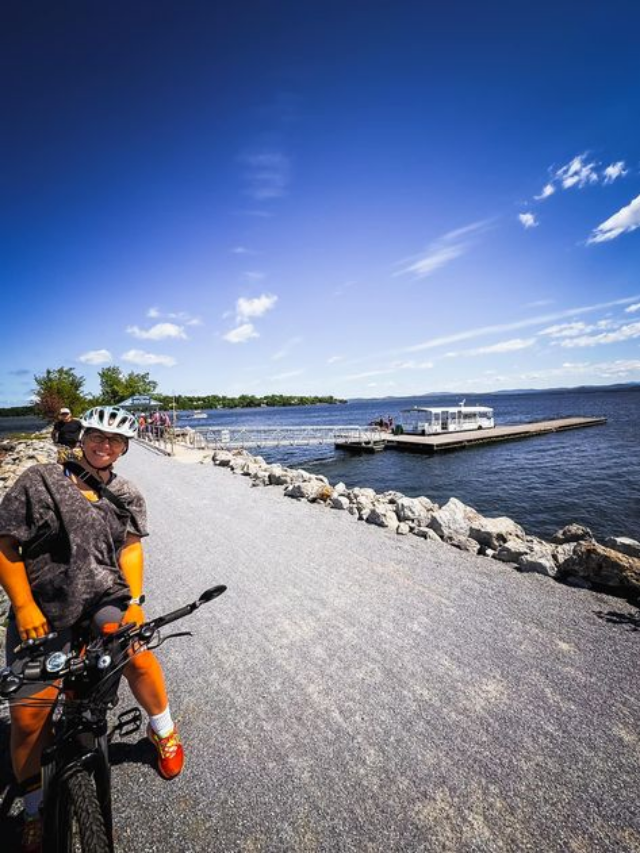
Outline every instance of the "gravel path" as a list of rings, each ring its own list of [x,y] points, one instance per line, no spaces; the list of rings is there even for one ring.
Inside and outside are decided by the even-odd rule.
[[[213,583],[227,583],[229,592],[188,620],[195,638],[170,642],[160,652],[170,683],[173,710],[181,725],[189,759],[184,775],[171,783],[162,782],[145,762],[150,758],[143,744],[118,749],[114,773],[119,850],[155,851],[640,851],[640,695],[637,662],[640,639],[637,611],[621,600],[562,586],[539,576],[518,574],[506,565],[368,526],[343,513],[284,498],[280,488],[251,488],[248,479],[210,465],[184,465],[135,447],[120,467],[147,495],[153,534],[147,542],[149,614],[191,599]]]
[[[147,495],[152,535],[147,541],[147,613],[152,616],[193,599],[208,586],[225,582],[229,592],[178,625],[194,631],[194,638],[169,641],[158,653],[166,668],[174,716],[179,720],[187,752],[187,766],[182,777],[167,784],[154,773],[149,743],[141,738],[113,745],[117,850],[221,853],[275,851],[421,851],[617,851],[640,851],[640,697],[637,661],[640,638],[639,612],[622,600],[562,586],[539,576],[518,574],[510,567],[409,536],[400,537],[354,520],[350,515],[282,497],[282,488],[251,488],[249,479],[209,465],[185,465],[135,446],[119,466]],[[130,705],[124,688],[122,709]]]

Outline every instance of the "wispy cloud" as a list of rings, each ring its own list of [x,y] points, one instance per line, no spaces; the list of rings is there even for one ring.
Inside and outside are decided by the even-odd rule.
[[[603,182],[605,185],[613,183],[617,179],[626,175],[629,170],[626,170],[624,161],[620,161],[611,164],[604,169],[603,176]]]
[[[604,332],[592,335],[584,335],[576,337],[567,338],[561,342],[561,346],[565,348],[588,347],[617,343],[633,339],[640,338],[640,322],[623,325],[614,331]]]
[[[555,186],[551,183],[547,183],[543,188],[540,194],[534,197],[535,200],[543,200],[549,197],[555,193]]]
[[[154,319],[164,318],[172,320],[177,320],[187,325],[193,326],[202,324],[201,319],[186,311],[170,312],[162,312],[156,305],[147,310],[147,317]]]
[[[155,354],[135,349],[130,349],[121,356],[121,360],[130,363],[140,366],[148,366],[157,365],[170,367],[176,364],[176,359],[170,356]]]
[[[136,325],[127,327],[126,332],[139,339],[152,340],[159,340],[171,338],[176,339],[186,339],[187,337],[183,327],[172,323],[159,323],[148,329],[142,329]]]
[[[285,342],[280,349],[271,356],[273,361],[280,360],[288,356],[292,350],[301,343],[303,339],[300,337],[294,337]]]
[[[387,367],[347,375],[340,378],[344,381],[353,381],[375,377],[392,375],[400,371],[414,370],[419,371],[433,369],[433,362],[417,362],[412,360],[394,361]]]
[[[241,155],[240,160],[244,168],[245,193],[257,201],[266,201],[279,198],[285,195],[290,181],[291,169],[289,158],[282,152],[273,150],[268,150]]]
[[[232,254],[243,255],[252,255],[256,254],[255,251],[243,246],[235,246],[230,250]]]
[[[240,297],[236,303],[236,314],[239,319],[244,319],[260,317],[273,308],[278,300],[278,296],[271,294],[263,294],[258,297],[250,298]]]
[[[332,364],[337,363],[344,360],[344,356],[340,355],[335,355],[328,358],[326,363],[328,364]]]
[[[538,226],[539,224],[535,214],[531,213],[522,213],[518,214],[518,218],[521,223],[525,229],[533,228]]]
[[[595,311],[634,303],[638,298],[637,294],[631,297],[587,306],[583,306],[511,322],[485,326],[435,338],[404,348],[403,352],[416,352],[427,349],[448,345],[462,341],[497,333],[516,330],[555,322],[565,318],[570,318]]]
[[[629,233],[640,227],[640,194],[631,201],[631,202],[605,221],[596,227],[587,241],[588,244],[592,244],[606,242],[614,239],[625,233]]]
[[[113,360],[110,352],[106,349],[98,349],[100,350],[95,350],[84,353],[78,357],[79,361],[86,364],[95,365],[105,364],[110,362]]]
[[[243,343],[253,338],[259,337],[258,333],[255,329],[252,323],[244,323],[231,330],[224,335],[223,334],[223,339],[230,343],[234,344]]]
[[[528,381],[556,379],[563,376],[592,376],[608,380],[617,379],[628,379],[634,376],[640,377],[640,360],[616,360],[608,362],[565,362],[559,367],[526,372],[511,379],[518,380],[524,380]]]
[[[535,337],[524,339],[517,338],[504,341],[488,346],[456,351],[446,353],[446,358],[453,358],[461,356],[474,356],[492,354],[504,354],[526,349],[534,345],[536,341]]]
[[[242,274],[244,278],[249,281],[259,281],[263,280],[266,276],[265,272],[259,271],[246,271]]]
[[[492,220],[482,220],[447,233],[436,240],[428,246],[425,254],[412,256],[395,264],[401,268],[395,272],[394,277],[408,275],[415,279],[421,279],[431,275],[439,269],[467,252],[474,243],[473,237],[477,237],[482,232],[487,229]]]
[[[626,175],[628,171],[625,167],[625,161],[614,162],[602,169],[597,161],[588,159],[588,151],[576,156],[567,164],[557,169],[551,171],[551,177],[540,193],[533,198],[537,201],[545,200],[555,193],[557,189],[567,190],[574,188],[580,189],[591,185],[602,184],[607,185]]]
[[[626,313],[634,313],[638,311],[640,311],[640,302],[636,303],[628,306],[625,310]]]
[[[596,170],[597,163],[594,161],[590,162],[586,162],[587,154],[585,153],[575,157],[566,165],[557,170],[555,174],[555,179],[560,182],[563,189],[568,189],[576,186],[581,188],[589,184],[593,184],[598,182],[598,176]]]

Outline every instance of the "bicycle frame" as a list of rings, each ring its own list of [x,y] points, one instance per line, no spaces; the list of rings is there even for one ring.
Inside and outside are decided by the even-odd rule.
[[[8,668],[0,671],[0,695],[9,697],[26,681],[49,681],[59,688],[59,696],[51,702],[53,725],[53,743],[43,751],[42,762],[44,837],[44,853],[59,853],[68,849],[62,826],[58,826],[60,797],[64,782],[80,770],[89,771],[94,781],[99,806],[103,817],[109,849],[113,852],[113,827],[109,743],[116,734],[124,736],[139,730],[143,716],[138,708],[132,708],[119,714],[115,725],[108,731],[107,713],[118,704],[118,691],[124,668],[132,656],[147,649],[155,649],[170,637],[191,636],[190,632],[179,632],[162,637],[157,633],[161,627],[186,616],[202,605],[223,593],[227,587],[220,585],[204,592],[197,601],[138,626],[131,623],[93,639],[80,636],[76,638],[68,655],[58,653],[64,661],[59,671],[50,672],[51,658],[46,651],[46,638],[25,643],[33,651],[31,659],[20,667]],[[7,813],[16,794],[13,789],[8,792],[0,809],[0,814]]]

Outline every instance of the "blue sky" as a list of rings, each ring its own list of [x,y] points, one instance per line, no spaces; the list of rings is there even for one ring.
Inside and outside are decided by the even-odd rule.
[[[97,391],[97,370],[107,364],[150,373],[164,393],[304,393],[359,397],[640,381],[640,6],[635,2],[389,2],[167,2],[53,3],[3,4],[0,40],[5,63],[0,144],[3,313],[0,372],[0,406],[28,401],[35,373],[57,366],[75,367]]]

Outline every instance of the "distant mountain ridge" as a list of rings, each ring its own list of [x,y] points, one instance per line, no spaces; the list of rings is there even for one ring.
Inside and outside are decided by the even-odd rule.
[[[370,399],[386,400],[409,399],[428,397],[454,397],[461,399],[468,397],[481,397],[507,395],[528,395],[579,392],[583,393],[617,391],[624,390],[640,390],[640,382],[631,382],[606,385],[588,385],[542,389],[531,388],[527,389],[509,389],[481,392],[456,392],[452,391],[426,392],[418,394],[398,396],[388,396],[377,398],[351,398],[351,402]]]

